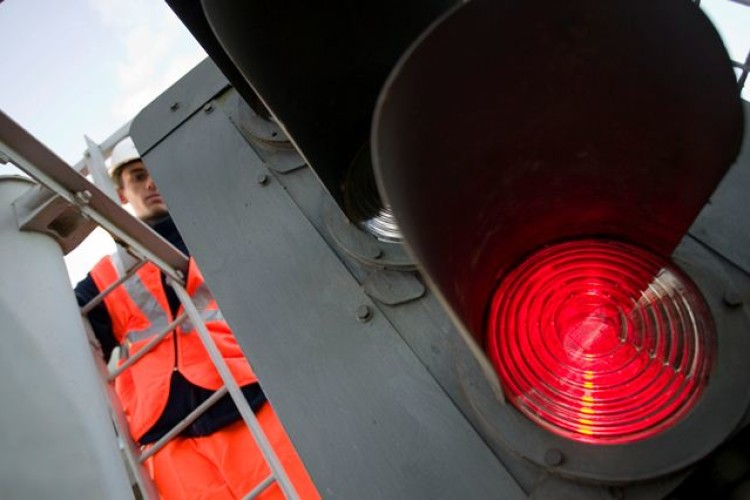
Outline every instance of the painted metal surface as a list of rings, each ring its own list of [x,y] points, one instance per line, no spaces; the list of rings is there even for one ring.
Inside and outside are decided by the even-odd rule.
[[[214,63],[207,58],[190,71],[194,78],[200,78],[203,84],[199,87],[187,85],[185,79],[179,80],[139,113],[140,120],[138,134],[137,150],[144,156],[163,136],[164,128],[172,129],[177,127],[203,106],[206,102],[226,88],[229,84],[225,77],[218,71]]]
[[[746,123],[743,147],[735,164],[725,177],[690,229],[690,234],[713,249],[746,272],[750,274],[750,218],[740,216],[747,201],[747,197],[750,192],[750,102],[743,102]]]
[[[86,136],[85,138],[87,145],[86,158],[87,156],[87,168],[93,180],[94,184],[112,199],[119,203],[119,199],[113,182],[109,176],[104,157],[99,145]]]
[[[77,206],[73,204],[42,186],[37,185],[15,200],[13,204],[20,229],[24,231],[33,231],[46,234],[56,240],[65,255],[78,246],[95,228],[96,224],[81,214]]]
[[[80,211],[138,253],[156,262],[173,277],[179,280],[178,274],[187,272],[188,258],[142,222],[136,219],[115,201],[74,170],[35,138],[0,111],[0,151],[8,156],[13,163],[72,205],[78,207]]]
[[[169,283],[174,290],[183,306],[185,312],[194,326],[196,331],[208,354],[238,410],[243,420],[250,430],[255,442],[260,449],[271,471],[273,476],[287,500],[298,500],[298,496],[276,453],[267,438],[258,420],[232,374],[226,361],[219,350],[203,319],[202,315],[185,289],[181,284],[173,281]],[[264,480],[261,484],[267,484]]]
[[[103,156],[109,156],[114,146],[124,138],[129,135],[130,122],[127,122],[97,146]],[[72,166],[74,170],[85,175],[95,167],[89,164],[91,160],[90,156],[85,155],[82,159]]]
[[[4,400],[0,414],[0,494],[3,499],[55,498],[70,499],[133,498],[109,414],[105,393],[70,285],[61,250],[54,240],[42,234],[19,231],[11,203],[33,185],[27,180],[0,178],[0,262],[4,286],[0,288],[0,321],[3,325],[0,355],[0,392]]]
[[[144,157],[207,281],[323,497],[330,498],[490,498],[501,492],[505,499],[526,496],[430,374],[313,225],[223,113],[199,112],[177,129],[164,125],[164,137]],[[356,318],[361,306],[367,306],[373,315],[364,323]],[[314,176],[307,176],[311,192],[317,193],[321,186]],[[140,117],[136,118],[131,132],[138,145]],[[149,129],[158,126],[152,113],[150,117]],[[256,180],[263,174],[270,176],[264,184]]]
[[[343,323],[336,320],[342,306],[349,306],[350,319],[360,322],[359,328],[371,328],[386,321],[425,367],[450,400],[471,423],[474,432],[488,444],[502,469],[535,498],[599,498],[603,497],[660,498],[682,480],[684,473],[672,474],[651,482],[642,479],[668,473],[699,459],[730,431],[746,409],[747,383],[738,384],[728,391],[718,386],[711,396],[722,410],[723,416],[712,415],[709,405],[699,411],[702,415],[664,438],[652,441],[638,449],[620,450],[602,454],[600,449],[560,442],[560,448],[551,449],[550,444],[559,444],[513,412],[503,408],[488,378],[472,355],[470,343],[462,339],[440,301],[428,289],[423,297],[393,305],[356,300],[356,289],[333,285],[347,274],[332,273],[320,256],[318,243],[312,246],[299,225],[297,209],[314,228],[355,282],[362,286],[373,268],[377,268],[377,258],[359,259],[342,244],[324,220],[324,208],[330,197],[322,188],[311,183],[314,177],[309,169],[278,170],[279,175],[263,169],[272,167],[263,163],[264,155],[249,135],[243,134],[257,158],[238,151],[243,148],[225,136],[231,132],[204,108],[204,115],[196,112],[179,129],[151,122],[157,128],[162,128],[165,138],[149,156],[162,167],[164,182],[177,183],[168,202],[183,214],[186,231],[192,233],[212,272],[208,283],[231,292],[227,295],[237,320],[251,328],[262,327],[262,333],[250,331],[243,334],[252,361],[252,350],[273,352],[297,363],[297,340],[304,340],[306,347],[323,345],[315,342],[336,337],[333,332],[315,336],[320,324],[339,329]],[[657,237],[655,245],[668,253],[677,245],[677,257],[697,275],[708,274],[700,279],[707,293],[724,335],[737,338],[740,343],[724,345],[722,355],[735,370],[746,358],[747,340],[742,334],[747,328],[747,307],[726,309],[725,289],[747,280],[747,274],[728,264],[717,253],[703,249],[692,240],[679,241],[692,218],[682,211],[678,214],[685,219]],[[309,415],[315,406],[307,395],[297,394],[295,385],[308,383],[298,374],[290,371],[290,365],[308,374],[314,367],[308,358],[302,365],[263,360],[263,355],[256,354],[269,375],[268,384],[273,402],[278,401],[281,409],[286,409],[292,424],[292,436],[302,444],[303,459],[313,457],[313,467],[320,467],[321,457],[315,457],[315,448],[306,445],[319,439],[315,434],[322,429],[318,416],[307,423],[299,414]],[[225,175],[232,179],[217,180],[193,167],[189,171],[200,179],[182,179],[175,173],[166,173],[173,161],[185,166],[184,159],[190,156],[186,150],[205,164],[212,163],[216,168],[212,175]],[[327,349],[309,349],[310,356],[328,360],[330,355],[357,357],[364,346],[352,343],[349,337],[340,337],[340,341],[326,345]],[[420,172],[411,194],[419,200],[421,189],[434,183],[434,164]],[[430,497],[431,477],[421,479],[422,491],[414,484],[398,485],[419,498]],[[203,236],[191,228],[211,223],[228,225],[232,228],[210,229],[213,242],[198,242]],[[206,200],[208,215],[184,207],[191,198]],[[354,407],[339,405],[356,416],[367,403],[349,395]],[[235,43],[242,37],[237,26],[247,26],[247,16],[227,21],[234,26]],[[341,169],[334,177],[346,170],[346,162],[332,160],[339,151],[335,151],[325,159],[330,161],[327,167]],[[257,82],[257,71],[266,61],[256,60],[254,67],[246,66],[248,80]],[[362,362],[349,365],[350,376],[363,377],[354,367],[368,370],[375,364]],[[699,187],[707,194],[723,172],[707,169],[716,178]],[[709,438],[697,444],[698,451],[685,435],[710,434]],[[731,385],[732,373],[741,377],[741,373],[728,370],[717,385]],[[338,462],[346,473],[358,474],[358,464]],[[320,403],[339,403],[337,396],[320,392]],[[685,203],[698,211],[696,191],[685,188],[691,194]],[[322,127],[320,120],[313,123],[301,120],[295,124],[303,128]],[[614,481],[622,484],[612,489],[594,484],[601,480]],[[279,79],[266,95],[272,95],[288,82]],[[189,150],[195,137],[201,137],[201,151]],[[229,16],[231,1],[219,9],[219,16]],[[462,106],[462,99],[445,99],[445,104],[456,107]],[[234,98],[223,94],[213,102],[225,104]],[[734,129],[724,137],[725,145],[737,138]],[[449,179],[449,183],[461,185],[463,177],[457,174]],[[390,472],[379,467],[371,472],[385,478]],[[423,405],[428,399],[413,393],[414,401],[419,396],[422,412],[428,411]],[[243,57],[258,47],[238,47]],[[395,371],[398,366],[388,358],[380,361]],[[284,329],[284,325],[302,327],[302,333]],[[579,484],[580,478],[593,479],[593,485]],[[445,74],[438,72],[430,82],[438,82]],[[342,374],[347,372],[343,362],[335,366]],[[714,130],[716,142],[722,142],[721,131]],[[316,481],[320,477],[321,470],[311,470]],[[745,297],[747,288],[740,286],[739,297]],[[329,116],[341,118],[334,114],[317,114],[316,119]],[[427,148],[444,145],[438,141],[427,144]],[[335,456],[343,450],[335,446],[330,452]],[[312,311],[299,311],[294,308],[312,306]],[[348,421],[341,430],[346,433],[352,428]],[[289,98],[296,103],[302,94],[297,93]],[[335,120],[327,134],[344,120]],[[343,480],[335,485],[355,488]],[[554,85],[554,81],[541,80],[535,83]],[[257,278],[265,287],[249,284]],[[668,89],[686,98],[675,86]],[[443,138],[455,145],[456,136]],[[447,196],[440,200],[449,205],[452,198]],[[378,478],[368,478],[368,484],[378,483]],[[267,339],[281,333],[285,339]],[[480,488],[461,495],[468,498]],[[439,111],[445,109],[442,102],[434,107]],[[337,494],[343,490],[335,489],[323,492]],[[370,393],[358,395],[360,399],[370,398]],[[241,130],[241,119],[232,121]],[[288,386],[275,385],[282,378]],[[377,450],[376,457],[385,456],[385,452]],[[273,349],[283,345],[292,350]],[[586,35],[572,31],[572,37]],[[342,387],[338,380],[330,387]],[[430,85],[424,85],[419,89],[430,90]],[[736,222],[736,218],[725,222],[730,225]],[[314,136],[319,131],[305,130]],[[237,283],[247,278],[248,284]],[[633,92],[649,92],[636,88]],[[243,276],[236,275],[241,267]],[[509,439],[517,444],[508,446]],[[672,176],[682,182],[680,175]],[[244,166],[233,166],[236,161]],[[519,449],[524,458],[519,460]],[[238,307],[236,301],[245,301]],[[638,483],[628,484],[638,478]]]

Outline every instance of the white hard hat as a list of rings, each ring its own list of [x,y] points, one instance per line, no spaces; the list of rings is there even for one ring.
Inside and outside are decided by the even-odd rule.
[[[122,140],[113,148],[110,159],[111,163],[107,171],[112,178],[119,168],[137,160],[142,160],[130,136],[126,138]]]

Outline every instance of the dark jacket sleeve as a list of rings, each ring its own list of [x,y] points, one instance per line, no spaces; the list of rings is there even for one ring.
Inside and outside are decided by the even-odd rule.
[[[104,303],[100,303],[90,311],[87,315],[97,339],[101,345],[105,361],[109,359],[113,350],[118,344],[113,333],[113,327],[111,319]],[[85,278],[76,285],[75,289],[76,299],[81,308],[99,294],[99,290],[89,273]]]

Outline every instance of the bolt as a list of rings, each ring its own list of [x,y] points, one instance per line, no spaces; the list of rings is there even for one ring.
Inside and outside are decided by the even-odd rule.
[[[545,463],[550,466],[558,466],[562,464],[564,460],[564,457],[561,451],[553,448],[546,451],[544,458]]]
[[[180,108],[180,104],[179,102],[175,102],[170,106],[170,110],[174,112],[175,111],[176,111]]]
[[[264,173],[258,175],[257,180],[258,184],[262,185],[263,186],[267,185],[269,183],[270,179],[268,175]]]
[[[742,305],[742,298],[734,289],[726,290],[722,298],[724,303],[728,306],[732,308]]]
[[[208,104],[204,105],[203,110],[205,113],[211,113],[214,109],[214,107],[212,103],[206,103]]]
[[[79,191],[75,193],[75,199],[82,205],[88,205],[90,202],[92,198],[92,194],[89,190],[85,190],[83,191]]]
[[[363,323],[367,322],[371,319],[373,315],[372,311],[370,307],[366,305],[362,305],[358,307],[356,315],[358,320]]]
[[[373,251],[372,256],[375,259],[380,259],[382,258],[384,254],[382,249],[381,248],[377,248]]]
[[[10,160],[7,154],[3,152],[0,152],[0,164],[6,164],[10,162]]]

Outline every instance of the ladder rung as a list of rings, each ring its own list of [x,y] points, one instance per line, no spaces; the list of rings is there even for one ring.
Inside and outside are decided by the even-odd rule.
[[[91,310],[104,300],[106,296],[128,279],[139,269],[146,263],[146,260],[141,259],[134,265],[121,277],[102,291],[95,297],[81,308],[81,314],[84,315],[88,314]]]
[[[138,460],[142,463],[159,451],[170,441],[191,424],[202,414],[222,397],[228,393],[227,386],[223,386],[216,391],[205,401],[201,404],[147,450],[139,456]]]
[[[183,312],[158,335],[136,353],[130,357],[121,365],[111,372],[108,378],[108,381],[112,381],[123,372],[134,364],[139,360],[159,343],[186,318],[187,314]]]
[[[273,474],[269,474],[265,479],[243,498],[243,500],[251,500],[258,496],[262,492],[275,481]]]
[[[299,498],[282,464],[264,432],[254,412],[245,398],[226,361],[222,356],[198,309],[182,284],[168,278],[167,282],[171,284],[175,292],[197,333],[217,371],[227,388],[238,410],[254,439],[272,473],[274,479],[287,499],[295,500]]]

